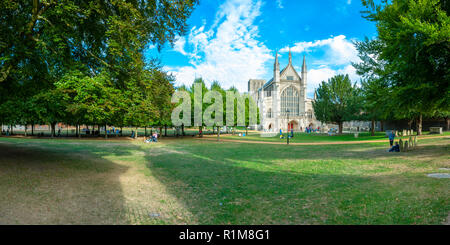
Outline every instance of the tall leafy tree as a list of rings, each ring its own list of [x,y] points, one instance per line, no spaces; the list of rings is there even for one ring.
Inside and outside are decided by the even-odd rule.
[[[18,108],[18,102],[24,99],[29,99],[33,110],[19,110],[30,116],[20,115],[28,121],[34,121],[38,117],[39,121],[54,125],[58,120],[78,124],[105,125],[111,123],[123,126],[127,123],[135,126],[146,125],[157,117],[167,121],[167,112],[171,105],[166,99],[174,89],[166,75],[161,75],[160,67],[144,62],[143,51],[148,44],[155,44],[159,49],[167,42],[173,44],[175,37],[185,33],[187,20],[198,1],[194,0],[178,0],[122,1],[96,0],[92,1],[76,0],[64,0],[60,1],[48,0],[16,1],[0,0],[0,88],[0,107],[11,107],[10,113],[1,113],[2,121],[13,123],[22,123],[11,108]],[[157,109],[158,113],[152,112]]]
[[[378,52],[381,60],[385,60],[384,73],[385,80],[389,82],[397,99],[396,102],[400,108],[406,108],[414,112],[408,114],[415,115],[418,135],[422,130],[422,116],[433,116],[440,111],[447,111],[450,103],[450,68],[450,12],[449,2],[436,0],[403,0],[383,1],[379,4],[375,4],[373,0],[362,0],[363,4],[367,7],[364,18],[377,23],[378,40],[383,44],[379,46]]]
[[[360,118],[363,120],[368,120],[372,122],[371,129],[371,135],[375,134],[375,121],[381,121],[381,125],[385,119],[395,119],[394,115],[398,115],[398,106],[395,105],[394,96],[390,84],[387,80],[388,78],[384,73],[385,62],[379,58],[379,50],[383,44],[378,39],[370,40],[367,38],[363,41],[359,42],[355,42],[355,47],[357,48],[359,57],[361,61],[360,63],[352,63],[356,70],[357,74],[363,77],[361,81],[361,90],[363,97],[363,113]]]
[[[339,133],[342,133],[343,126],[343,122],[356,119],[360,116],[361,110],[361,98],[360,91],[351,81],[347,75],[336,75],[328,80],[328,82],[323,81],[319,86],[319,87],[316,91],[317,97],[315,101],[313,101],[313,106],[317,120],[327,123],[334,123],[338,125],[339,129]]]

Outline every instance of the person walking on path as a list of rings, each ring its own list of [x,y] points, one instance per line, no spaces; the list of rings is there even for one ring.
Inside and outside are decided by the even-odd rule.
[[[395,134],[393,130],[389,133],[388,138],[389,136],[390,146],[391,148],[393,145],[394,140],[395,136]]]

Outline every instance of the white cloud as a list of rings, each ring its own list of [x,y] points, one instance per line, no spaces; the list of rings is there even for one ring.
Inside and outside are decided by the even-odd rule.
[[[174,44],[174,45],[173,49],[178,52],[184,55],[188,55],[187,54],[184,49],[184,48],[186,41],[184,37],[179,37],[177,41]]]
[[[358,53],[355,47],[351,41],[347,39],[343,34],[338,36],[325,39],[321,40],[317,40],[313,42],[298,42],[294,44],[294,47],[291,47],[291,52],[303,53],[304,52],[313,52],[319,50],[324,50],[326,59],[320,60],[321,64],[336,65],[344,65],[350,62],[359,60],[357,55]],[[282,49],[281,48],[280,52],[287,52],[290,47],[286,47]]]
[[[315,59],[313,63],[309,66],[307,82],[307,92],[309,97],[313,96],[314,91],[322,81],[326,81],[333,76],[340,74],[348,74],[352,82],[356,82],[360,79],[356,72],[355,68],[351,64],[351,62],[359,62],[358,52],[352,42],[343,35],[338,35],[340,36],[332,37],[327,39],[317,40],[313,42],[296,42],[292,48],[291,46],[291,52],[298,53],[308,53],[307,58],[308,63],[308,57],[314,57]],[[290,47],[285,47],[279,51],[282,52],[287,52]]]
[[[356,74],[356,71],[354,67],[350,64],[348,65],[347,65],[341,69],[333,69],[327,66],[321,66],[316,69],[312,69],[308,70],[308,74],[307,81],[308,84],[307,88],[307,92],[308,96],[312,98],[315,90],[320,85],[322,81],[328,81],[328,79],[336,75],[343,74],[348,74],[350,79],[352,83],[359,82],[360,77]]]
[[[266,62],[273,59],[269,49],[261,42],[257,40],[258,36],[258,28],[254,23],[256,18],[260,15],[261,1],[243,0],[228,0],[220,6],[215,18],[213,25],[207,30],[205,30],[206,23],[199,27],[194,26],[190,31],[186,41],[181,38],[176,42],[174,49],[179,52],[189,57],[191,66],[173,67],[165,67],[166,70],[176,76],[176,85],[184,84],[191,85],[195,77],[202,77],[208,83],[216,80],[220,82],[223,87],[227,88],[231,86],[235,86],[241,91],[246,91],[248,79],[263,77],[267,72],[264,68]]]
[[[280,9],[284,8],[282,1],[283,0],[278,0],[276,1],[277,5],[277,8],[281,8]]]

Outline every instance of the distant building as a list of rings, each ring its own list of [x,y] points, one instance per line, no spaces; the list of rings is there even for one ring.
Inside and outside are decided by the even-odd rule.
[[[280,71],[280,66],[278,60],[278,54],[276,53],[273,78],[267,81],[260,79],[250,79],[248,82],[248,91],[259,107],[261,117],[260,120],[260,125],[255,126],[258,130],[278,132],[280,128],[284,131],[292,129],[295,131],[304,131],[306,127],[310,126],[314,128],[323,126],[315,117],[312,104],[313,99],[306,98],[307,78],[307,70],[305,56],[303,58],[303,62],[301,76],[296,71],[292,63],[292,56],[289,50],[289,62],[287,66]]]

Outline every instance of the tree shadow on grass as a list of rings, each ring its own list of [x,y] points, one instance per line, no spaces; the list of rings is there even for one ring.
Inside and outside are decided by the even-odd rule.
[[[439,218],[447,216],[450,205],[444,191],[449,187],[447,182],[435,181],[423,176],[414,176],[397,174],[383,175],[366,175],[354,173],[332,173],[335,164],[331,164],[328,172],[314,172],[314,168],[292,170],[282,167],[273,167],[268,164],[274,161],[294,161],[303,158],[314,160],[333,159],[332,155],[312,155],[290,152],[290,154],[280,154],[279,146],[267,145],[257,145],[258,149],[254,151],[240,144],[225,144],[215,147],[210,144],[179,144],[169,147],[166,153],[147,151],[148,166],[156,178],[167,187],[168,191],[179,199],[201,224],[415,224],[440,223]],[[359,159],[351,154],[342,156],[345,159]],[[346,146],[350,152],[356,148]],[[307,148],[313,151],[316,146]],[[341,171],[337,165],[337,172]]]
[[[125,208],[123,193],[119,178],[128,168],[107,160],[102,157],[103,152],[97,148],[85,149],[79,149],[78,153],[72,154],[69,147],[56,144],[44,144],[40,142],[25,141],[7,142],[1,141],[0,146],[0,223],[5,224],[126,224],[130,222],[124,214]],[[129,149],[123,149],[114,153],[125,155]]]

